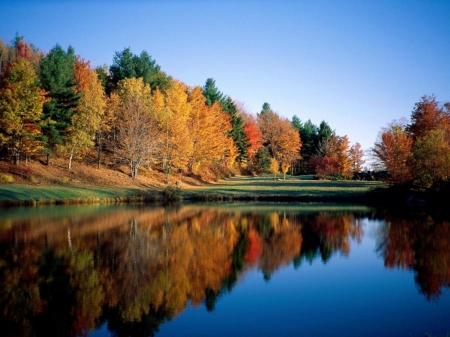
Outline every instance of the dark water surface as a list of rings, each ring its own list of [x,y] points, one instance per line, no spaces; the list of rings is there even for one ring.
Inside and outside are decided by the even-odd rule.
[[[86,206],[0,209],[0,336],[318,336],[445,336],[450,330],[450,223],[429,215],[390,215],[359,206],[344,206],[313,204],[248,204],[190,205],[173,208],[126,206]]]

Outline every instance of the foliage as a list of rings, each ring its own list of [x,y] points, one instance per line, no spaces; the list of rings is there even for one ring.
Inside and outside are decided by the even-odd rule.
[[[117,117],[118,148],[117,151],[118,155],[126,160],[130,166],[131,178],[136,179],[140,165],[149,158],[157,150],[159,132],[155,115],[155,111],[150,98],[150,86],[144,84],[142,78],[137,79],[133,78],[127,78],[118,82],[118,87],[117,94],[119,103],[115,112]]]
[[[177,186],[170,185],[165,188],[164,189],[162,193],[163,195],[163,199],[164,203],[169,203],[178,202],[182,200],[182,192],[180,187],[178,186]]]
[[[412,144],[412,139],[402,126],[402,125],[395,123],[383,131],[380,135],[378,140],[375,144],[372,152],[378,163],[388,170],[389,174],[389,179],[392,183],[399,184],[405,183],[411,180],[412,174],[409,163],[412,153],[411,154]]]
[[[445,139],[444,130],[430,130],[422,136],[417,138],[413,145],[412,151],[413,159],[412,167],[413,167],[415,177],[414,182],[416,186],[422,189],[426,189],[431,187],[436,183],[440,181],[447,181],[450,177],[450,143]]]
[[[42,88],[47,92],[48,101],[44,105],[42,117],[42,126],[43,140],[47,156],[47,165],[50,165],[49,158],[50,154],[56,150],[56,147],[64,142],[69,132],[72,125],[72,117],[78,104],[81,94],[76,92],[76,81],[74,71],[76,60],[73,48],[69,47],[66,53],[59,44],[57,45],[41,60],[39,74]]]
[[[278,161],[279,164],[286,168],[287,167],[300,158],[299,154],[301,146],[300,136],[298,132],[287,119],[282,118],[277,114],[271,110],[263,111],[258,117],[258,125],[262,134],[263,145],[267,148],[271,157]]]
[[[77,58],[74,68],[75,77],[77,82],[76,92],[81,94],[78,105],[74,113],[71,118],[71,128],[69,133],[61,147],[66,152],[70,153],[68,168],[71,169],[72,164],[72,160],[75,154],[85,152],[94,146],[94,142],[95,136],[101,125],[105,106],[105,99],[103,89],[96,72],[91,69],[89,62],[86,62],[80,58]]]
[[[111,81],[115,87],[120,81],[127,78],[142,78],[145,85],[149,85],[153,91],[158,88],[164,92],[170,84],[171,80],[161,69],[146,51],[142,51],[140,55],[134,55],[129,48],[125,48],[123,51],[115,53],[112,64],[109,70],[111,75]]]
[[[269,172],[270,171],[271,159],[269,152],[266,147],[260,147],[256,153],[253,162],[253,168],[256,172],[257,173]]]
[[[188,170],[194,174],[199,174],[209,166],[226,158],[230,150],[225,144],[230,144],[228,135],[231,129],[229,118],[223,111],[219,101],[210,106],[206,105],[206,100],[200,87],[196,87],[189,92],[188,101],[191,107],[191,112],[189,116],[188,123],[189,134],[191,139],[193,148],[188,163]]]
[[[8,174],[0,173],[0,183],[10,183],[14,182],[14,179],[12,175]]]
[[[45,100],[44,93],[38,86],[36,72],[30,62],[23,58],[19,58],[17,62],[11,64],[3,73],[0,90],[0,145],[5,145],[12,154],[14,158],[14,163],[18,166],[21,153],[29,155],[35,152],[41,148],[38,138],[40,134],[40,123],[43,107]]]
[[[215,84],[215,80],[211,78],[208,78],[203,88],[202,87],[203,94],[206,100],[206,105],[211,106],[216,102],[222,102],[224,96],[218,89]]]

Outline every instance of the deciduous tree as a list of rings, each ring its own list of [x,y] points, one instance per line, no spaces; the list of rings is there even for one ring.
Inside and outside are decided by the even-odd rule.
[[[71,129],[62,147],[64,151],[69,153],[69,159],[68,168],[71,169],[72,165],[72,160],[75,154],[79,154],[88,150],[94,146],[95,136],[100,127],[104,113],[105,99],[103,89],[96,72],[91,69],[89,63],[78,57],[74,68],[75,78],[77,82],[76,92],[81,94],[78,105],[71,119]]]
[[[18,165],[21,153],[25,151],[27,156],[41,148],[38,138],[40,134],[40,121],[45,100],[45,92],[38,87],[38,78],[35,70],[30,62],[20,57],[19,60],[8,67],[5,71],[2,77],[0,91],[0,143],[6,146],[12,154],[15,164]]]
[[[412,171],[410,165],[411,153],[413,141],[402,125],[394,122],[391,126],[382,131],[372,150],[373,155],[378,164],[389,172],[389,179],[392,183],[396,183],[400,184],[408,182],[412,179]]]
[[[193,149],[193,145],[192,140],[189,135],[188,125],[188,121],[191,111],[191,106],[188,102],[188,98],[187,87],[180,81],[174,80],[164,96],[157,89],[154,94],[155,100],[162,102],[154,105],[157,106],[156,115],[161,131],[162,139],[162,145],[160,152],[164,172],[166,173],[166,183],[169,183],[169,173],[177,169],[183,170],[187,169],[187,165]],[[160,98],[156,97],[160,94]]]
[[[159,132],[156,118],[150,95],[150,86],[144,84],[142,78],[127,78],[118,82],[117,92],[120,102],[116,114],[117,118],[118,146],[117,154],[126,160],[130,166],[131,178],[136,179],[140,165],[154,153],[159,144],[158,136]]]
[[[223,111],[219,101],[210,106],[206,105],[206,100],[200,87],[196,87],[189,92],[188,101],[191,106],[191,112],[188,121],[189,134],[191,138],[193,147],[188,164],[188,170],[195,174],[200,174],[199,169],[203,166],[207,166],[219,161],[227,155],[228,134],[231,128],[229,117]]]
[[[414,178],[416,186],[424,189],[429,188],[435,183],[441,181],[447,181],[450,177],[450,146],[448,142],[445,138],[444,130],[440,129],[430,130],[422,136],[416,139],[412,147]]]

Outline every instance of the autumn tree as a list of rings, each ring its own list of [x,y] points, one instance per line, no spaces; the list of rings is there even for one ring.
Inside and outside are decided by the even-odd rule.
[[[27,156],[41,148],[38,139],[40,135],[40,121],[42,114],[45,97],[44,91],[39,88],[37,74],[31,63],[23,58],[19,58],[17,62],[10,64],[2,75],[0,91],[0,144],[5,145],[12,154],[15,166],[19,164],[20,156],[23,151]]]
[[[343,178],[348,177],[351,171],[351,161],[349,151],[349,142],[347,136],[338,136],[333,133],[331,137],[327,139],[323,139],[321,143],[320,149],[317,154],[310,159],[310,164],[314,169],[316,175],[320,178]]]
[[[247,135],[244,130],[244,121],[238,112],[238,108],[235,102],[228,96],[219,91],[213,78],[208,78],[203,88],[202,89],[208,106],[212,106],[215,102],[219,102],[222,106],[222,110],[230,116],[231,129],[229,131],[229,135],[233,140],[235,148],[238,152],[234,159],[240,163],[246,162],[247,156],[247,150],[249,146]]]
[[[445,130],[448,134],[450,131],[450,115],[448,110],[438,104],[435,96],[423,96],[419,102],[415,104],[414,109],[411,114],[411,122],[406,129],[410,136],[415,140],[425,135],[428,131],[440,129]]]
[[[285,174],[294,160],[299,159],[299,152],[301,147],[300,136],[297,130],[292,125],[289,120],[280,118],[272,109],[258,115],[258,125],[262,133],[263,145],[267,147],[272,158],[275,158],[282,167]]]
[[[57,145],[61,145],[69,133],[72,122],[72,116],[78,103],[81,94],[76,92],[76,86],[77,84],[73,70],[75,65],[76,60],[73,47],[69,47],[66,53],[59,44],[57,45],[41,60],[39,73],[41,86],[47,93],[48,100],[44,105],[42,119],[43,123],[42,126],[43,140],[47,157],[47,165],[50,165],[50,154],[56,150]]]
[[[136,179],[140,165],[150,157],[155,151],[159,144],[158,140],[159,132],[154,110],[151,100],[150,93],[150,86],[143,83],[142,78],[127,78],[119,82],[117,91],[119,102],[116,113],[117,119],[117,131],[118,145],[117,154],[126,160],[130,166],[131,178]]]
[[[357,141],[355,144],[351,146],[348,153],[350,165],[350,172],[354,174],[354,173],[358,173],[361,172],[363,164],[365,163],[364,156],[364,152],[361,148],[361,146]]]
[[[251,161],[256,154],[258,150],[262,145],[262,134],[260,130],[254,117],[247,114],[244,118],[244,131],[246,135],[248,141],[247,156]]]
[[[229,139],[228,134],[231,128],[228,116],[223,111],[219,102],[216,102],[210,106],[206,105],[206,100],[200,87],[196,87],[189,92],[188,101],[191,106],[191,112],[189,116],[188,123],[189,134],[192,142],[192,151],[188,163],[188,170],[195,174],[200,174],[199,169],[203,166],[207,166],[219,161],[227,155]]]
[[[372,150],[372,153],[377,163],[388,171],[389,175],[389,180],[393,183],[404,184],[412,179],[412,171],[410,165],[411,154],[413,141],[401,123],[395,122],[392,125],[384,129],[380,134]]]
[[[444,130],[440,129],[427,131],[423,136],[417,138],[412,147],[412,155],[413,157],[412,166],[414,173],[414,182],[417,187],[424,189],[429,188],[439,181],[447,181],[450,177],[450,145],[444,134]]]
[[[157,88],[153,95],[153,99],[157,121],[161,130],[161,146],[159,155],[161,159],[163,171],[166,173],[166,183],[169,183],[169,174],[174,170],[178,169],[183,170],[187,169],[189,159],[192,153],[193,145],[192,140],[189,135],[188,123],[191,111],[191,107],[188,101],[187,87],[180,81],[174,80],[171,85],[166,91],[165,95],[161,93]]]
[[[72,160],[75,154],[79,154],[87,151],[93,147],[96,134],[100,127],[104,113],[105,101],[103,89],[96,72],[91,69],[89,63],[78,57],[74,67],[75,78],[77,83],[76,92],[81,94],[78,105],[75,109],[75,113],[71,116],[71,129],[62,146],[63,150],[69,153],[69,159],[68,168],[71,169],[72,165]]]

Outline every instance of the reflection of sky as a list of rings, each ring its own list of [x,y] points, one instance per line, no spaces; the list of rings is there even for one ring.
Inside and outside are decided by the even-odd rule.
[[[253,268],[230,293],[224,296],[218,302],[214,312],[208,313],[204,307],[186,310],[171,322],[162,325],[159,336],[333,336],[422,336],[429,332],[439,336],[450,331],[450,324],[447,315],[450,304],[449,292],[445,289],[437,302],[429,302],[418,290],[411,271],[384,268],[383,261],[375,252],[376,245],[374,236],[369,234],[381,223],[366,221],[364,227],[365,235],[360,245],[352,240],[349,257],[334,254],[325,265],[318,257],[311,265],[304,261],[296,271],[292,266],[282,268],[274,273],[268,283],[264,281],[262,273]]]

